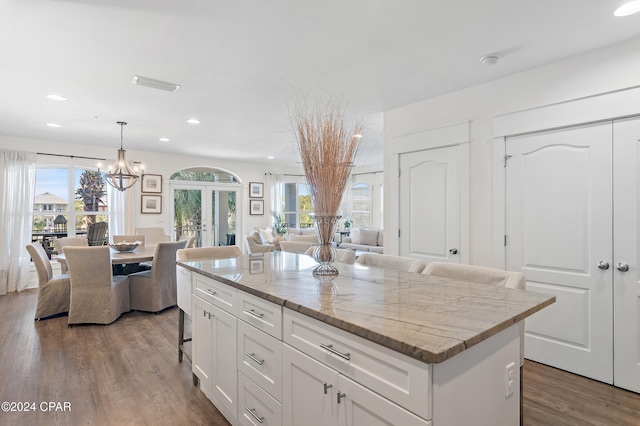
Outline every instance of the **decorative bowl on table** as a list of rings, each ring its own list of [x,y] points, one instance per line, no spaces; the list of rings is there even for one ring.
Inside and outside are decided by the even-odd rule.
[[[140,244],[140,242],[139,241],[131,242],[121,241],[123,242],[113,243],[109,246],[119,252],[131,252],[137,248]]]

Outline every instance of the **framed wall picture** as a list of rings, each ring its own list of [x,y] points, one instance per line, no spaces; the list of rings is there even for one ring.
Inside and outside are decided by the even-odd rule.
[[[250,215],[263,215],[264,213],[264,200],[250,200]]]
[[[249,197],[252,198],[263,198],[264,196],[264,184],[261,182],[250,182],[249,185]]]
[[[162,196],[158,195],[141,195],[141,213],[146,214],[158,214],[162,213]]]
[[[162,175],[148,174],[144,174],[142,177],[142,187],[141,191],[144,193],[162,193]]]

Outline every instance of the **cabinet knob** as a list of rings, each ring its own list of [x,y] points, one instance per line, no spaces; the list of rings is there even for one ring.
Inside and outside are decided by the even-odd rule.
[[[609,263],[605,261],[599,261],[598,265],[597,265],[599,269],[604,270],[610,269],[609,268]]]
[[[622,272],[627,272],[629,269],[629,265],[625,263],[621,262],[618,262],[616,265],[616,269]]]
[[[456,248],[451,248],[450,250],[449,248],[449,253],[454,255],[458,253],[458,249]]]

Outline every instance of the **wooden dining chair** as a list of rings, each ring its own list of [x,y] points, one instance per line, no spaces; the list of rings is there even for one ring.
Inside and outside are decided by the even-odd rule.
[[[63,248],[67,246],[88,246],[88,242],[86,238],[82,237],[61,237],[53,239],[54,248],[58,254],[63,254]],[[64,274],[68,272],[68,268],[66,262],[64,263],[60,263],[61,271]]]
[[[185,247],[187,241],[178,241],[176,242],[159,242],[156,246],[153,263],[151,270],[130,274],[130,291],[131,309],[142,311],[157,313],[169,307],[175,306],[177,302],[176,269],[176,251]]]
[[[51,263],[43,246],[39,242],[27,244],[26,248],[34,263],[38,277],[38,293],[35,320],[38,320],[59,314],[66,313],[69,311],[70,298],[70,278],[68,274],[54,276]]]
[[[108,246],[99,247],[65,247],[63,251],[68,265],[71,285],[69,315],[68,322],[69,326],[82,323],[109,324],[115,321],[123,313],[130,311],[129,276],[113,276],[112,271],[110,250]]]

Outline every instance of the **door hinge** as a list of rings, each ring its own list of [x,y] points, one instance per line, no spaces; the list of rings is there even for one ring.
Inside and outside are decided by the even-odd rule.
[[[513,155],[504,154],[503,158],[504,164],[505,169],[507,165],[507,162],[512,156]]]

